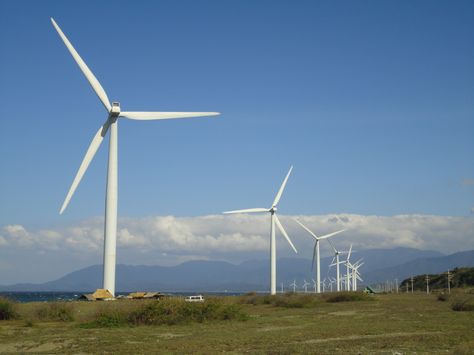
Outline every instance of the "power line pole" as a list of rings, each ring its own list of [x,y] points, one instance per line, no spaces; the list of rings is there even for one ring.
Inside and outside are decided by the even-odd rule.
[[[429,293],[429,277],[427,274],[425,278],[426,280],[426,291],[428,295]]]
[[[448,268],[447,274],[447,278],[448,292],[450,295],[450,283],[452,278],[452,274],[451,274],[449,269]]]

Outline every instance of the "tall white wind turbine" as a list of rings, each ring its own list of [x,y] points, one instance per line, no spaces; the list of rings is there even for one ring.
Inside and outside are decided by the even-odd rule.
[[[294,251],[297,253],[296,249],[282,225],[278,218],[276,214],[278,204],[293,168],[293,166],[291,166],[270,208],[255,208],[222,212],[225,214],[248,213],[269,212],[271,216],[270,243],[270,292],[272,295],[276,294],[276,251],[275,228],[275,224],[286,239]]]
[[[106,193],[105,220],[104,236],[103,273],[103,288],[108,290],[113,295],[115,295],[115,274],[116,252],[117,210],[118,178],[118,157],[117,159],[118,144],[117,140],[118,134],[118,118],[126,118],[134,120],[155,120],[185,118],[217,115],[220,113],[214,112],[149,112],[121,111],[119,102],[114,102],[111,104],[105,91],[99,82],[67,38],[52,17],[51,22],[79,67],[104,106],[107,112],[107,119],[95,134],[75,177],[62,206],[59,213],[62,214],[70,201],[82,178],[108,131],[110,131]]]
[[[352,245],[351,243],[350,248],[345,262],[346,266],[346,290],[349,291],[350,289],[350,262],[350,258],[352,250]]]
[[[340,264],[344,262],[339,260],[339,256],[346,252],[342,252],[336,249],[330,239],[328,239],[328,241],[333,249],[334,251],[334,255],[332,263],[331,262],[330,266],[336,266],[336,281],[337,279],[336,290],[339,291],[340,291],[341,282],[340,275]]]
[[[319,241],[325,239],[329,238],[346,230],[344,229],[328,234],[324,235],[320,237],[316,236],[311,230],[304,225],[298,220],[294,218],[295,222],[296,222],[312,236],[315,240],[315,244],[313,249],[312,268],[314,268],[315,258],[315,254],[316,256],[316,277],[317,289],[317,293],[320,293],[321,289],[320,288],[321,281],[320,270],[320,250]]]

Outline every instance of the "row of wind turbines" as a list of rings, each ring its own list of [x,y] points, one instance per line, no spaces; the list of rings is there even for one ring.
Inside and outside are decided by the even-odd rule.
[[[115,291],[116,245],[118,197],[118,118],[125,118],[135,120],[157,120],[187,118],[219,115],[219,112],[154,112],[132,111],[121,111],[120,103],[116,102],[111,103],[103,87],[83,60],[53,18],[51,18],[52,24],[87,80],[107,111],[107,118],[94,136],[81,163],[60,210],[61,215],[67,207],[79,184],[106,135],[110,132],[105,204],[104,240],[103,263],[103,289],[108,290],[114,297]],[[265,212],[270,213],[270,294],[276,294],[276,253],[275,226],[279,229],[296,254],[296,249],[276,214],[277,207],[293,167],[290,168],[270,208],[255,208],[223,212],[227,214]],[[297,223],[307,231],[315,240],[312,265],[316,264],[316,292],[321,293],[320,258],[319,242],[326,239],[330,242],[335,253],[333,263],[336,267],[336,283],[338,292],[341,288],[340,265],[345,264],[347,268],[346,281],[347,288],[350,283],[349,278],[352,277],[352,285],[356,285],[357,281],[360,277],[357,270],[363,263],[349,263],[350,250],[346,261],[339,261],[340,251],[336,250],[329,238],[344,231],[344,229],[319,237],[299,221],[295,219]],[[348,269],[352,270],[350,277]]]
[[[320,240],[327,240],[334,251],[334,257],[331,266],[336,266],[336,285],[337,291],[341,291],[342,287],[342,280],[340,276],[340,265],[346,265],[345,284],[346,290],[357,290],[357,280],[363,281],[360,276],[359,269],[364,263],[360,260],[353,264],[350,262],[350,258],[352,250],[352,243],[350,249],[347,253],[347,258],[340,261],[340,255],[346,253],[336,249],[334,245],[329,238],[345,231],[345,229],[339,230],[319,237],[306,226],[297,219],[293,218],[300,226],[314,238],[315,242],[313,250],[312,267],[316,266],[316,270],[315,293],[321,293],[321,277],[320,254]],[[276,213],[278,204],[280,200],[290,175],[294,167],[291,166],[285,178],[276,195],[271,207],[267,208],[255,208],[227,211],[223,214],[258,213],[266,212],[270,214],[270,294],[276,294],[276,249],[275,226],[278,228],[296,254],[298,252],[280,221]],[[306,290],[309,284],[305,283]]]

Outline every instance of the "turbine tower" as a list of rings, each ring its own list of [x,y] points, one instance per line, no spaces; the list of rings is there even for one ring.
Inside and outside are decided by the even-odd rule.
[[[336,281],[337,279],[336,290],[339,291],[340,291],[341,282],[340,277],[340,264],[344,262],[345,261],[339,261],[339,255],[343,253],[343,252],[337,250],[329,239],[328,240],[328,241],[333,249],[334,251],[334,255],[332,263],[331,262],[330,266],[336,266]]]
[[[107,290],[115,297],[116,238],[117,222],[118,178],[118,118],[126,118],[134,120],[154,120],[184,118],[219,115],[215,112],[149,112],[121,111],[119,102],[114,102],[111,104],[105,91],[99,82],[67,38],[52,17],[51,22],[84,75],[104,106],[107,112],[107,118],[105,122],[97,131],[91,142],[60,210],[61,215],[65,210],[89,165],[101,144],[108,131],[110,131],[106,193],[103,266],[103,288]]]
[[[340,230],[320,237],[318,237],[308,228],[304,225],[298,220],[294,218],[295,222],[296,222],[312,236],[315,240],[315,244],[313,250],[312,268],[314,268],[315,258],[315,253],[316,255],[316,277],[317,289],[317,293],[320,293],[320,285],[321,281],[320,270],[320,252],[319,241],[325,239],[329,238],[346,230],[344,229]]]
[[[270,291],[271,295],[276,294],[276,251],[275,228],[275,224],[286,239],[296,254],[297,251],[286,232],[278,218],[276,214],[278,204],[293,168],[293,166],[291,166],[270,208],[255,208],[222,212],[225,214],[248,213],[269,212],[271,217],[270,240]]]

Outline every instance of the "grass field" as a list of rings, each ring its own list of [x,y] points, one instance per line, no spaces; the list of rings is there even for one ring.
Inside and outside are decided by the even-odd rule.
[[[216,304],[224,311],[228,305],[241,316],[222,318],[220,312],[216,319],[181,320],[162,325],[132,325],[123,322],[99,324],[95,322],[99,314],[123,315],[135,312],[151,302],[147,301],[83,302],[70,302],[57,307],[39,303],[16,304],[16,319],[0,321],[0,353],[114,353],[146,354],[155,353],[273,353],[284,354],[305,353],[328,354],[340,353],[349,354],[430,354],[441,353],[474,354],[474,311],[453,311],[451,307],[456,298],[462,297],[474,300],[474,295],[465,293],[440,302],[436,295],[402,293],[370,296],[357,301],[327,302],[327,298],[305,295],[269,297],[250,295],[246,297],[226,297],[211,299],[205,302]],[[186,308],[183,314],[189,314],[190,309]]]

